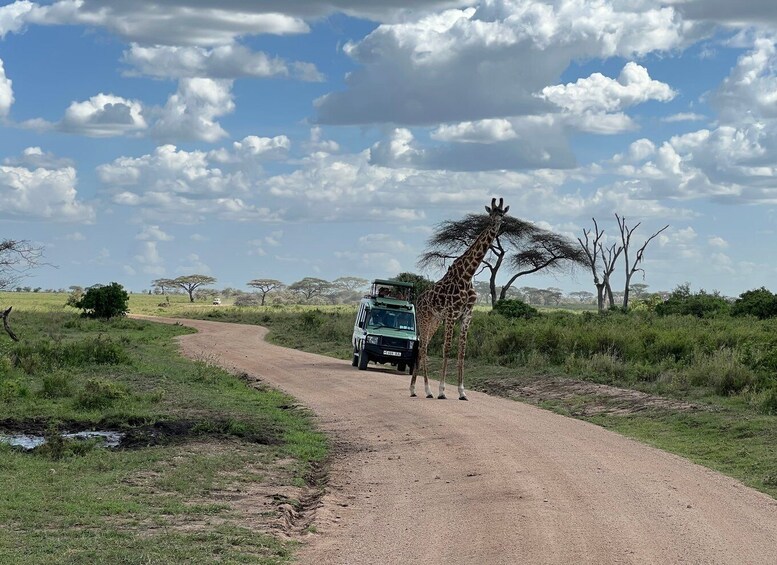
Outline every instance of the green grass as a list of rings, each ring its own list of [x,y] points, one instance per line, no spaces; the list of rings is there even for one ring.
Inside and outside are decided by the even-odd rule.
[[[124,318],[105,322],[83,319],[64,304],[64,295],[6,293],[0,296],[0,304],[15,306],[10,323],[22,340],[18,344],[0,334],[0,429],[6,432],[91,429],[113,429],[128,432],[135,442],[132,448],[109,450],[74,442],[52,443],[28,454],[0,443],[0,563],[173,563],[214,562],[278,563],[290,561],[295,544],[268,534],[228,497],[219,494],[259,490],[269,495],[281,488],[298,487],[301,496],[316,493],[320,487],[311,482],[328,454],[325,438],[313,428],[309,413],[295,407],[295,400],[273,389],[254,387],[216,367],[206,356],[196,362],[179,356],[173,337],[192,331],[181,326],[156,324]]]

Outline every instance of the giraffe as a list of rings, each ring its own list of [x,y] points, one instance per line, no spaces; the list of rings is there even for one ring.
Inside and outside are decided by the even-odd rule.
[[[447,357],[453,337],[454,328],[457,318],[461,320],[457,363],[458,391],[460,400],[468,400],[463,386],[463,368],[468,330],[477,296],[472,284],[473,277],[493,241],[497,237],[504,215],[509,211],[509,206],[503,208],[503,197],[496,205],[496,199],[492,198],[491,206],[485,207],[490,219],[488,227],[482,232],[465,252],[453,262],[444,276],[429,289],[419,296],[416,306],[417,323],[419,328],[419,346],[418,357],[414,365],[410,386],[411,397],[416,397],[415,389],[418,367],[422,363],[426,398],[433,398],[427,375],[427,356],[428,344],[442,322],[444,326],[443,363],[438,398],[445,399],[445,380],[448,361]]]

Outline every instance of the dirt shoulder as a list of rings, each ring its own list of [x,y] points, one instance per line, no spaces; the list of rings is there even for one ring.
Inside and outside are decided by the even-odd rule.
[[[517,402],[472,392],[469,402],[409,398],[408,376],[381,369],[358,371],[345,362],[270,345],[263,340],[264,328],[204,321],[179,320],[200,332],[179,338],[183,352],[190,356],[214,355],[222,366],[240,371],[292,394],[316,413],[321,427],[335,440],[336,451],[327,492],[313,522],[318,533],[306,536],[301,561],[319,564],[418,563],[770,563],[777,552],[777,501],[723,475],[589,424]]]

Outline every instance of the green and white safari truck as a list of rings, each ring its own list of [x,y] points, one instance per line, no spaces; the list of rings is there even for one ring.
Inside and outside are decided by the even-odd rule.
[[[355,322],[352,339],[353,351],[352,365],[364,371],[369,362],[392,365],[402,372],[408,369],[412,373],[417,356],[418,337],[416,327],[415,307],[412,301],[413,284],[389,280],[375,279],[372,284],[370,293],[361,299]]]

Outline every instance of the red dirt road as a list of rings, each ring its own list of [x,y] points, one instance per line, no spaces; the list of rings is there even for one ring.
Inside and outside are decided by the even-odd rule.
[[[318,533],[306,537],[300,560],[317,564],[531,564],[540,563],[777,564],[777,501],[722,475],[589,424],[550,413],[525,404],[472,392],[468,401],[409,398],[409,376],[371,366],[368,371],[358,371],[348,363],[271,345],[263,341],[264,328],[202,321],[179,320],[200,332],[179,339],[187,356],[217,355],[222,366],[246,372],[291,394],[315,412],[324,431],[330,434],[337,448],[328,490],[314,522]]]

